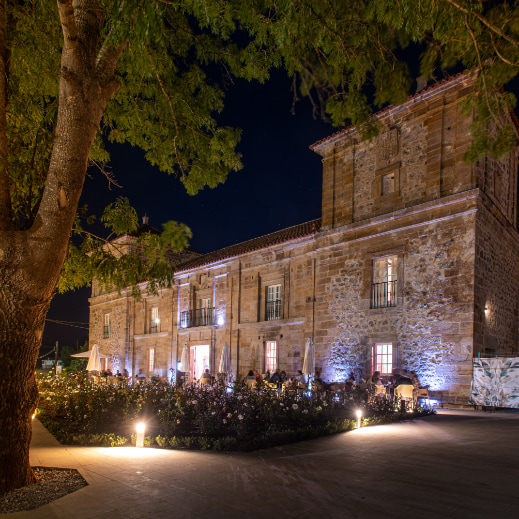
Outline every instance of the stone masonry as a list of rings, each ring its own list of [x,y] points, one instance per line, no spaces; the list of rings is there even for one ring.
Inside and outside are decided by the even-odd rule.
[[[322,218],[205,255],[191,254],[175,258],[177,273],[173,288],[149,295],[143,282],[139,302],[126,293],[100,293],[95,284],[91,300],[90,343],[97,343],[117,369],[127,368],[133,375],[142,368],[148,376],[175,378],[184,346],[193,354],[195,346],[208,346],[210,369],[216,374],[224,342],[229,346],[234,376],[243,376],[249,369],[266,370],[266,341],[275,342],[277,365],[291,377],[303,366],[305,341],[310,337],[314,341],[316,366],[326,380],[342,380],[352,371],[367,378],[373,370],[375,344],[388,344],[392,354],[391,368],[411,370],[446,403],[467,403],[472,375],[472,358],[478,354],[519,355],[519,240],[517,216],[517,154],[500,163],[487,159],[471,166],[462,160],[470,142],[470,118],[461,114],[461,104],[472,89],[472,77],[465,73],[415,95],[401,106],[388,108],[377,115],[383,127],[377,139],[362,142],[354,128],[348,128],[311,146],[323,159]],[[390,304],[374,304],[375,263],[392,260]],[[185,312],[198,311],[210,304],[211,312],[207,322],[186,325]],[[273,286],[279,295],[275,315],[269,314]],[[104,315],[110,313],[110,337],[104,338]],[[158,312],[160,325],[153,327],[152,311]],[[133,237],[119,238],[131,244]]]

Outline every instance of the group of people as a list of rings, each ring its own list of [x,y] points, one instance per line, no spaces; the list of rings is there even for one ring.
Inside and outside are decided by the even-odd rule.
[[[107,369],[107,370],[102,371],[101,377],[102,375],[105,379],[106,378],[110,376],[114,376],[118,378],[127,378],[129,377],[129,373],[127,369],[124,369],[122,374],[118,369],[115,374],[113,373],[111,369]]]

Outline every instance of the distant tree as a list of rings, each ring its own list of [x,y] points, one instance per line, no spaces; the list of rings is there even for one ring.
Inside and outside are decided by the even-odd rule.
[[[185,247],[191,232],[176,222],[167,224],[162,235],[141,237],[139,257],[122,256],[86,231],[92,217],[78,204],[88,164],[99,167],[110,181],[116,181],[102,165],[109,159],[102,142],[107,139],[140,147],[151,164],[180,177],[189,194],[224,181],[228,173],[242,168],[236,149],[240,131],[217,125],[216,115],[223,107],[223,92],[213,77],[221,70],[224,81],[236,76],[264,81],[271,66],[284,66],[294,78],[295,94],[309,95],[317,109],[338,125],[354,123],[367,137],[378,129],[370,107],[403,101],[412,79],[400,52],[411,43],[421,50],[421,75],[427,79],[460,65],[476,70],[476,89],[466,110],[476,110],[475,143],[467,157],[474,160],[486,153],[500,156],[511,148],[515,137],[508,110],[515,99],[501,89],[519,70],[517,3],[458,0],[277,0],[271,3],[260,0],[61,0],[0,0],[0,87],[0,343],[3,372],[0,381],[0,494],[33,481],[28,452],[31,435],[31,417],[38,400],[34,369],[47,310],[57,287],[62,291],[88,283],[94,273],[104,286],[132,286],[146,278],[153,288],[172,279],[165,250]],[[106,210],[101,221],[116,235],[136,228],[138,218],[126,200],[118,200]],[[83,237],[83,242],[70,241],[71,236]]]

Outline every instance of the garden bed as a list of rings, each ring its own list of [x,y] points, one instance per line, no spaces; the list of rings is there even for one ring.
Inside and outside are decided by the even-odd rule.
[[[131,385],[94,385],[85,375],[72,373],[59,376],[39,376],[40,401],[36,416],[61,443],[70,444],[114,446],[135,444],[136,423],[146,423],[145,445],[166,448],[179,448],[225,450],[253,450],[351,430],[356,427],[356,412],[361,409],[363,425],[392,422],[430,414],[431,410],[404,408],[397,402],[372,398],[366,391],[356,390],[346,393],[319,395],[288,393],[279,393],[259,387],[252,389],[239,386],[233,388],[192,385],[174,386],[163,383]]]

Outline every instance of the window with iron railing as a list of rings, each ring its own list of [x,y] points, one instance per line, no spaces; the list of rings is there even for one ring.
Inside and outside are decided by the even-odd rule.
[[[215,308],[202,308],[198,309],[186,311],[180,313],[180,328],[186,328],[202,326],[211,326],[215,324]]]
[[[373,260],[373,281],[371,287],[371,308],[378,308],[393,307],[397,305],[397,256],[390,256]]]
[[[279,284],[277,285],[272,285],[267,287],[267,296],[266,305],[265,320],[269,321],[272,320],[277,320],[281,319],[281,285]]]

